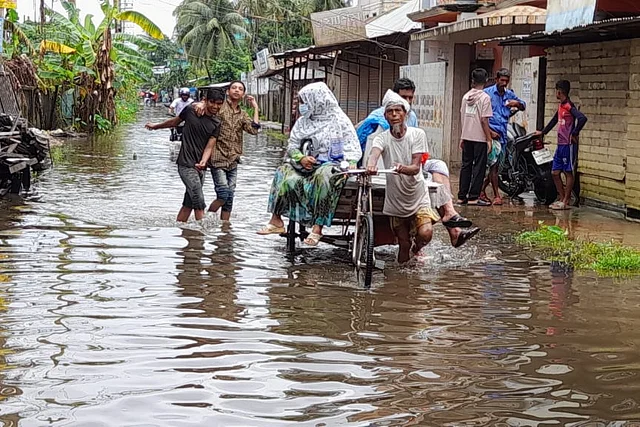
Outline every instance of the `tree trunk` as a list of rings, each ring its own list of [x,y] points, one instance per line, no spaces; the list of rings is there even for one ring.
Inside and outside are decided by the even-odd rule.
[[[98,76],[98,80],[86,74],[83,75],[82,81],[78,85],[81,89],[81,93],[80,100],[76,114],[85,124],[84,128],[89,131],[95,130],[95,115],[98,114],[104,119],[109,120],[113,125],[117,124],[117,120],[115,104],[115,89],[113,85],[115,78],[114,67],[110,55],[112,48],[112,38],[110,29],[107,27],[104,32],[102,38],[102,42],[97,53],[96,63],[94,68]]]
[[[100,47],[96,64],[96,69],[98,73],[100,83],[96,89],[98,93],[98,111],[101,116],[115,125],[117,121],[115,107],[115,89],[113,85],[115,80],[115,73],[113,64],[110,56],[112,49],[112,37],[110,29],[107,27],[104,32],[103,37],[103,41]]]

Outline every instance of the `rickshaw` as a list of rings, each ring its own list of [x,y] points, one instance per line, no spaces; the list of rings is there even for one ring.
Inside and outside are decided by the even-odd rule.
[[[391,227],[389,217],[382,213],[385,196],[385,179],[384,174],[395,173],[394,169],[378,170],[378,176],[372,176],[364,169],[343,171],[349,178],[341,194],[332,224],[332,226],[341,227],[341,233],[333,235],[323,235],[322,242],[331,244],[349,251],[351,261],[354,266],[357,280],[367,289],[371,288],[374,268],[384,268],[384,263],[376,261],[374,251],[375,247],[396,244],[396,239]],[[281,235],[287,239],[287,252],[292,253],[296,251],[296,239],[304,240],[309,235],[303,224],[289,220],[286,233]],[[429,193],[439,192],[442,185],[435,183],[428,183]]]

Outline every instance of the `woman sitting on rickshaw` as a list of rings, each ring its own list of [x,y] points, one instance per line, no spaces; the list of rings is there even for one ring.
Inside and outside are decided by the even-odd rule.
[[[335,166],[346,160],[352,168],[356,166],[362,155],[359,141],[355,130],[350,120],[341,109],[332,91],[323,83],[312,83],[301,89],[298,96],[300,117],[296,122],[290,134],[288,152],[289,161],[276,170],[269,197],[268,211],[273,214],[268,224],[257,233],[263,235],[285,233],[282,217],[314,227],[304,243],[311,246],[317,246],[322,237],[323,227],[331,225],[342,190],[346,182],[346,174],[335,174]]]

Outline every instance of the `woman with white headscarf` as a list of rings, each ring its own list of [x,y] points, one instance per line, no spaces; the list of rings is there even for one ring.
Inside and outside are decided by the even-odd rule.
[[[283,217],[314,227],[305,242],[308,246],[316,246],[321,239],[323,227],[331,225],[340,195],[346,180],[345,175],[334,174],[334,167],[342,161],[346,161],[354,168],[362,155],[358,138],[352,122],[341,109],[332,91],[323,83],[312,83],[301,89],[298,96],[300,117],[296,122],[291,132],[287,154],[290,160],[276,170],[270,193],[268,211],[272,214],[272,218],[266,226],[257,233],[263,235],[285,233]],[[302,153],[303,145],[307,146],[307,152]]]

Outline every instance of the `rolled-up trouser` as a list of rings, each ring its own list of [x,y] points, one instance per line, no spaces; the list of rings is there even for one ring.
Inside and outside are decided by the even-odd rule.
[[[200,210],[204,210],[206,207],[203,191],[204,177],[204,171],[196,169],[195,167],[189,167],[178,165],[178,172],[185,186],[185,192],[183,202],[183,206],[191,209]]]
[[[217,199],[224,201],[224,205],[222,207],[222,212],[231,212],[233,207],[233,202],[235,193],[237,178],[237,166],[231,169],[213,168],[211,170],[213,181],[214,182]]]
[[[444,161],[436,159],[428,159],[423,166],[423,172],[432,174],[434,173],[438,173],[447,177],[449,177],[449,170],[446,163]]]

